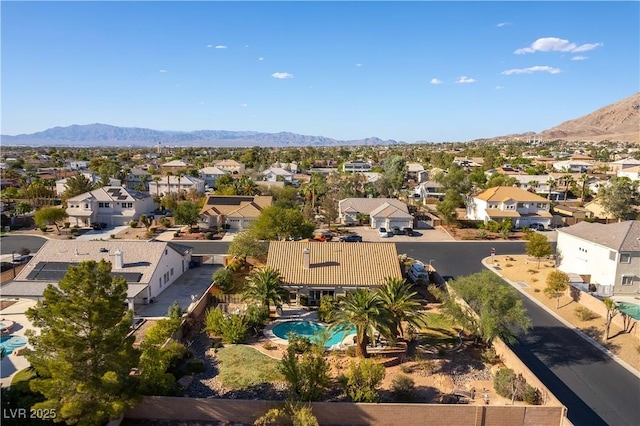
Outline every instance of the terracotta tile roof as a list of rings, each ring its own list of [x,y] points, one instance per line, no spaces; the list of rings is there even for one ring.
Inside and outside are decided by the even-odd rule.
[[[508,186],[499,186],[497,187],[489,188],[474,197],[486,201],[496,201],[500,202],[505,200],[512,199],[518,202],[543,202],[550,203],[547,199],[520,188]]]
[[[323,243],[312,242],[271,241],[266,266],[279,270],[284,282],[290,285],[296,285],[333,287],[338,286],[360,286],[365,287],[381,285],[387,277],[402,277],[395,243],[380,243],[376,242],[354,243],[327,242]],[[309,249],[310,263],[310,269],[303,269],[303,249]]]
[[[619,251],[629,251],[640,252],[640,221],[636,220],[629,221],[606,224],[584,222],[580,222],[575,225],[565,228],[558,229],[558,232],[573,236]]]

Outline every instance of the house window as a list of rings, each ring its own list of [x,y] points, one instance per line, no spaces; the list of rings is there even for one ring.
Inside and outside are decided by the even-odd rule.
[[[544,203],[537,203],[537,208],[542,209],[546,208],[546,204]]]
[[[609,260],[614,261],[616,260],[616,252],[614,251],[610,251],[609,254]]]
[[[622,263],[630,263],[631,259],[631,254],[629,253],[620,253],[620,258],[619,262]]]
[[[174,268],[171,268],[170,271],[170,275],[173,276],[174,274]]]
[[[84,207],[86,209],[90,208],[89,207],[89,204],[85,204]]]
[[[625,286],[629,286],[633,285],[634,276],[627,275],[623,275],[621,285]]]

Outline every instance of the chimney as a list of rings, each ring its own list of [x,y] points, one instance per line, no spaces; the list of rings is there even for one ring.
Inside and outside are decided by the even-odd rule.
[[[305,248],[303,251],[303,269],[308,270],[310,269],[310,252],[309,248]]]
[[[115,253],[115,268],[118,269],[122,269],[124,268],[124,264],[123,253],[119,248]]]

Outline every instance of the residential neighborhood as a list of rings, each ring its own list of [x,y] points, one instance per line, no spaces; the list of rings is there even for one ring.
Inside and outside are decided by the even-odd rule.
[[[209,398],[212,405],[236,392],[249,402],[252,394],[243,386],[216,392],[211,380],[222,380],[207,366],[241,342],[271,362],[285,362],[292,341],[285,331],[327,330],[327,366],[340,361],[335,355],[382,359],[389,379],[378,384],[376,401],[395,404],[397,391],[391,381],[404,375],[414,381],[412,401],[417,406],[452,404],[502,406],[515,397],[516,406],[545,407],[551,424],[561,424],[566,409],[548,385],[519,362],[508,345],[510,333],[490,338],[481,346],[495,352],[500,364],[470,358],[483,332],[458,317],[447,296],[476,284],[495,295],[504,286],[514,298],[523,283],[532,288],[538,285],[537,267],[547,283],[552,270],[566,277],[567,286],[557,297],[593,314],[603,324],[590,326],[563,308],[554,313],[551,292],[530,293],[529,298],[547,306],[548,316],[561,315],[588,331],[598,326],[607,337],[596,338],[596,344],[616,343],[615,353],[632,372],[640,367],[634,358],[640,289],[639,202],[637,172],[640,150],[609,144],[607,158],[590,155],[583,145],[535,146],[536,156],[507,143],[467,146],[445,144],[400,150],[394,147],[358,147],[340,152],[331,148],[263,150],[259,148],[189,150],[160,146],[132,155],[120,149],[77,150],[78,162],[53,162],[55,149],[12,148],[3,153],[7,167],[2,169],[3,243],[38,238],[45,242],[35,251],[18,246],[3,252],[2,317],[8,319],[13,306],[23,332],[11,332],[15,320],[5,328],[19,346],[2,359],[3,365],[28,366],[32,311],[55,292],[67,292],[68,277],[90,268],[110,268],[106,279],[124,283],[121,306],[131,313],[131,336],[144,357],[148,330],[176,309],[183,313],[171,335],[177,345],[189,342],[193,358],[203,365],[201,374],[173,373],[162,391],[143,390],[143,394]],[[373,323],[362,334],[341,323],[337,318],[360,303],[388,303],[393,293],[410,305],[393,333],[383,322]],[[496,371],[517,371],[544,399],[506,393],[496,383]],[[459,275],[470,255],[446,256],[442,253],[460,253],[470,244],[485,248],[484,254],[473,253],[493,276]],[[151,398],[127,411],[126,418],[160,418]],[[436,393],[424,393],[421,388],[436,387],[435,375],[418,373],[427,363],[443,370]],[[445,368],[446,362],[473,369],[463,382]],[[241,317],[244,330],[230,338],[223,324]],[[225,408],[223,418],[248,421],[240,412]],[[502,314],[529,327],[523,311]],[[251,311],[266,308],[264,320],[251,324]],[[337,400],[353,403],[362,402],[344,390]],[[257,397],[282,401],[284,394],[260,393]],[[3,387],[13,381],[17,370],[2,376]],[[166,402],[172,411],[161,418],[172,418],[180,409]],[[223,346],[219,353],[210,351],[214,341]],[[134,371],[152,371],[141,362]],[[472,396],[482,388],[487,399]],[[34,164],[10,159],[35,158]],[[192,361],[173,359],[186,367]],[[417,361],[406,361],[410,350]]]

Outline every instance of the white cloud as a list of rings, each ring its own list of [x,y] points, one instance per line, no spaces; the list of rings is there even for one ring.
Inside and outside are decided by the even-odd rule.
[[[159,72],[161,73],[165,73],[168,72],[164,69],[160,69]]]
[[[501,27],[499,28],[503,27],[511,25],[513,25],[509,22],[501,22],[496,25],[496,27]]]
[[[259,56],[258,61],[263,61],[264,59],[264,57],[260,57]]]
[[[466,76],[462,76],[455,82],[458,83],[465,84],[472,83],[476,82],[476,80],[472,78],[470,78]]]
[[[225,45],[217,45],[216,44],[215,49],[227,49],[227,46]]]
[[[560,52],[581,52],[594,49],[603,45],[603,43],[594,43],[578,45],[567,40],[554,37],[547,37],[545,38],[540,38],[533,42],[530,47],[521,48],[514,51],[515,54],[524,54],[528,53],[557,51]]]
[[[435,85],[442,84],[442,81],[436,78],[434,78],[430,80],[430,83]]]
[[[360,63],[356,63],[355,66],[358,67],[362,67],[362,64]]]
[[[547,66],[534,66],[532,67],[506,70],[502,72],[503,75],[522,74],[530,74],[536,72],[547,72],[551,74],[557,74],[561,72],[560,69]]]
[[[247,106],[248,108],[248,104],[244,103],[239,105],[241,106],[240,107],[246,108]]]
[[[289,73],[285,72],[275,72],[277,73],[273,73],[271,76],[277,79],[289,79],[293,78],[293,75]]]
[[[205,47],[210,48],[214,47],[213,46],[212,44],[209,44]]]
[[[589,57],[578,55],[573,57],[572,56],[571,60],[578,61],[589,59],[587,58]]]
[[[496,86],[495,89],[498,90],[504,89],[504,86]]]

